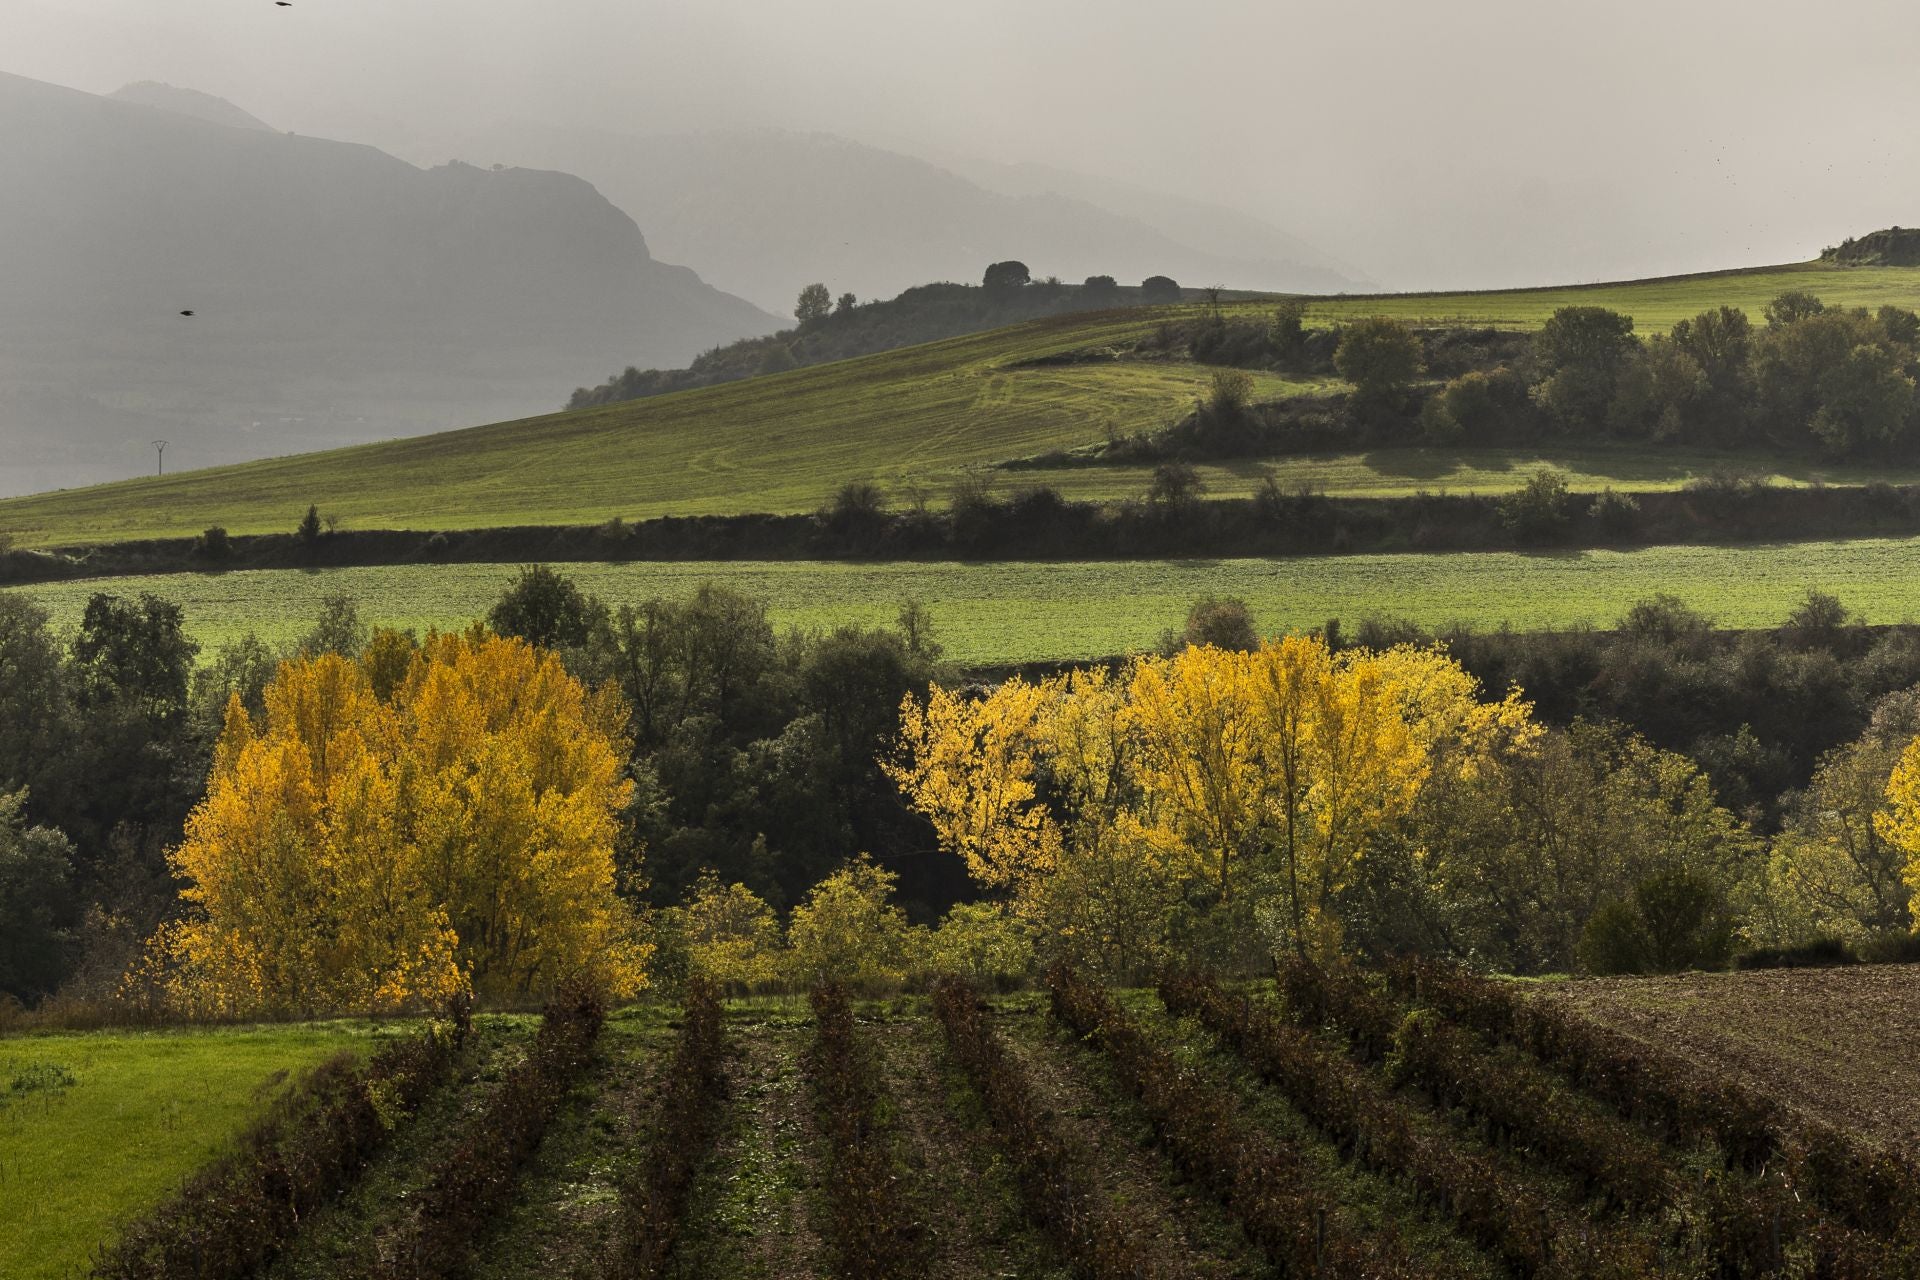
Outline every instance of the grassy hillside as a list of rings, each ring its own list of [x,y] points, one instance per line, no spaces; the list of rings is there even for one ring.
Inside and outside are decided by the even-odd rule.
[[[1810,587],[1834,592],[1867,622],[1890,623],[1920,618],[1920,581],[1911,574],[1920,539],[1870,539],[1735,547],[1671,546],[1632,551],[1356,555],[1325,558],[1041,563],[666,562],[568,565],[567,574],[614,605],[690,593],[701,581],[720,581],[767,601],[776,624],[815,627],[891,621],[907,597],[926,604],[952,659],[974,665],[1098,657],[1151,646],[1204,593],[1244,597],[1264,628],[1313,627],[1335,616],[1350,626],[1367,617],[1402,618],[1430,628],[1465,620],[1484,630],[1506,623],[1522,629],[1616,621],[1631,604],[1660,592],[1676,595],[1728,627],[1777,626]],[[290,641],[307,631],[328,592],[349,592],[370,622],[416,627],[461,627],[483,614],[513,576],[511,565],[450,565],[238,572],[95,580],[16,588],[44,602],[61,626],[75,626],[91,592],[156,592],[183,604],[188,631],[208,647],[254,632],[272,642]]]
[[[675,395],[374,445],[0,502],[0,530],[40,545],[194,533],[215,523],[239,533],[288,529],[311,502],[355,527],[465,528],[507,524],[588,522],[613,516],[812,510],[846,479],[868,477],[898,489],[922,485],[936,501],[965,469],[1165,424],[1191,402],[1209,375],[1204,367],[1149,362],[1031,367],[1033,358],[1124,342],[1188,307],[1116,311],[1057,317],[982,334]],[[1382,312],[1417,320],[1528,327],[1570,302],[1602,304],[1633,313],[1642,330],[1655,330],[1712,305],[1739,305],[1757,314],[1768,299],[1789,288],[1811,289],[1833,304],[1920,306],[1920,268],[1854,268],[1807,265],[1619,284],[1505,292],[1316,299],[1309,313],[1317,324]],[[1445,485],[1453,464],[1442,456],[1396,477],[1397,456],[1340,461],[1321,481],[1352,492]],[[1595,482],[1632,485],[1651,468],[1676,473],[1675,457],[1592,451],[1573,460]],[[1080,497],[1138,493],[1142,476],[1127,471],[1018,473],[1019,483],[1057,482]],[[1522,474],[1514,460],[1494,458],[1464,464],[1477,478],[1453,487],[1488,486]],[[1313,388],[1268,376],[1256,380],[1258,398]],[[1215,474],[1223,492],[1251,485],[1251,472]],[[1271,303],[1254,299],[1230,304],[1234,311],[1262,314]]]

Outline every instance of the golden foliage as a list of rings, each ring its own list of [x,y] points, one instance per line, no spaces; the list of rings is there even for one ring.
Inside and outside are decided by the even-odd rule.
[[[468,989],[486,998],[522,998],[579,975],[595,979],[618,997],[643,986],[646,954],[631,909],[613,892],[616,815],[628,798],[622,709],[612,693],[590,694],[549,653],[478,632],[431,636],[420,647],[382,632],[358,663],[330,653],[285,664],[267,690],[260,723],[231,701],[206,795],[171,860],[196,911],[158,941],[173,965],[172,994],[178,1002],[209,1013],[419,1007]]]
[[[1337,946],[1340,932],[1332,908],[1375,832],[1407,815],[1430,779],[1469,777],[1495,742],[1509,747],[1538,733],[1519,695],[1485,704],[1475,680],[1442,652],[1409,648],[1332,653],[1318,636],[1287,635],[1247,652],[1204,646],[1135,659],[1118,678],[1088,670],[1036,684],[1014,680],[978,699],[934,688],[925,704],[905,703],[899,753],[888,773],[982,884],[1010,889],[1015,910],[1060,939],[1091,938],[1091,949],[1134,967],[1150,962],[1154,933],[1202,883],[1223,906],[1250,892],[1290,943],[1302,949]]]

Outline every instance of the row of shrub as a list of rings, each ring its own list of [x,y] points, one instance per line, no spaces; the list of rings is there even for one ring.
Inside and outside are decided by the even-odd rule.
[[[316,1067],[242,1135],[235,1150],[197,1171],[172,1197],[129,1225],[96,1261],[92,1274],[99,1280],[234,1280],[255,1274],[285,1247],[304,1218],[356,1182],[368,1160],[450,1072],[471,1026],[464,1002],[449,1021],[382,1047],[363,1068],[345,1051]]]
[[[807,1060],[829,1148],[826,1179],[832,1237],[843,1280],[889,1280],[908,1274],[924,1261],[926,1239],[911,1189],[900,1176],[873,1052],[857,1033],[851,1004],[843,987],[829,984],[816,987],[810,997],[816,1020],[816,1036]]]
[[[1770,1167],[1783,1171],[1794,1190],[1827,1209],[1848,1226],[1885,1235],[1909,1235],[1920,1230],[1920,1168],[1911,1157],[1865,1146],[1830,1124],[1791,1115],[1784,1106],[1733,1080],[1707,1075],[1651,1045],[1560,1008],[1548,1000],[1528,999],[1516,986],[1490,981],[1445,962],[1414,958],[1394,963],[1389,979],[1404,992],[1489,1037],[1520,1046],[1626,1115],[1676,1143],[1709,1140],[1719,1145],[1730,1165],[1757,1171]]]
[[[1360,974],[1344,967],[1325,968],[1296,960],[1281,966],[1280,984],[1288,1010],[1307,1025],[1332,1025],[1343,1031],[1369,1060],[1386,1064],[1392,1079],[1413,1083],[1443,1107],[1460,1109],[1484,1126],[1493,1144],[1523,1149],[1574,1176],[1585,1195],[1598,1195],[1615,1207],[1643,1209],[1670,1202],[1677,1188],[1657,1144],[1623,1122],[1574,1107],[1546,1073],[1502,1060],[1461,1028],[1422,1010],[1404,1018],[1399,1004],[1371,989]]]
[[[534,1155],[573,1083],[587,1065],[605,1018],[600,993],[585,985],[574,985],[556,994],[545,1009],[543,1019],[525,1058],[513,1066],[477,1112],[467,1118],[458,1142],[433,1181],[412,1198],[412,1211],[393,1233],[380,1241],[372,1271],[375,1280],[436,1280],[465,1272],[474,1243],[510,1200],[521,1166]]]
[[[1112,1061],[1121,1079],[1142,1105],[1172,1160],[1191,1178],[1217,1195],[1285,1276],[1367,1277],[1432,1276],[1432,1267],[1411,1259],[1390,1231],[1375,1227],[1362,1234],[1329,1217],[1327,1201],[1312,1185],[1302,1157],[1250,1121],[1231,1092],[1150,1039],[1102,990],[1061,965],[1047,973],[1054,1016],[1067,1028],[1098,1045]]]
[[[1096,1155],[1072,1140],[1037,1094],[1025,1069],[1012,1057],[989,1023],[973,986],[954,978],[935,985],[932,1004],[949,1049],[979,1097],[997,1138],[1013,1164],[1026,1213],[1049,1235],[1076,1275],[1086,1280],[1145,1280],[1159,1274],[1149,1239],[1102,1194]]]
[[[1883,1257],[1870,1243],[1827,1229],[1777,1174],[1712,1176],[1683,1184],[1654,1141],[1631,1124],[1570,1105],[1562,1085],[1537,1066],[1519,1066],[1490,1051],[1479,1037],[1426,1008],[1401,1017],[1401,1006],[1375,991],[1357,971],[1294,962],[1280,969],[1280,986],[1290,1013],[1310,1025],[1333,1025],[1345,1033],[1360,1053],[1384,1065],[1392,1079],[1412,1082],[1443,1107],[1458,1109],[1485,1126],[1490,1142],[1525,1152],[1573,1176],[1582,1194],[1602,1196],[1613,1207],[1670,1212],[1675,1241],[1706,1260],[1718,1276],[1757,1277],[1776,1273],[1786,1260],[1788,1247],[1801,1240],[1831,1270],[1850,1260]]]
[[[1231,996],[1209,975],[1186,974],[1165,976],[1160,985],[1161,998],[1172,1013],[1196,1018],[1282,1093],[1309,1120],[1358,1163],[1388,1176],[1402,1178],[1454,1220],[1463,1234],[1495,1256],[1511,1273],[1523,1277],[1616,1277],[1644,1275],[1653,1262],[1636,1243],[1569,1220],[1482,1154],[1461,1150],[1444,1136],[1420,1130],[1406,1105],[1348,1057],[1321,1044],[1312,1034],[1287,1022],[1278,1011],[1258,1008],[1246,998]]]
[[[698,1168],[718,1135],[725,1095],[723,1009],[714,985],[697,977],[687,983],[681,1034],[655,1105],[655,1115],[638,1172],[622,1189],[618,1227],[603,1273],[612,1280],[642,1280],[662,1274],[674,1249]]]

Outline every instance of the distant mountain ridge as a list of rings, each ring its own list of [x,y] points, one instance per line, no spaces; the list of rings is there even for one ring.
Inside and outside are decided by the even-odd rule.
[[[154,81],[139,81],[126,85],[107,96],[110,100],[165,110],[212,123],[256,131],[277,132],[273,127],[227,100],[194,90]]]
[[[693,271],[654,260],[635,222],[582,180],[568,174],[450,164],[425,171],[368,146],[280,134],[218,99],[164,86],[133,86],[111,99],[0,73],[0,348],[0,432],[12,446],[0,466],[0,493],[140,473],[153,457],[150,440],[169,438],[168,466],[211,465],[514,417],[550,407],[557,392],[634,360],[676,365],[717,344],[777,329],[775,317],[705,284]]]
[[[586,177],[645,228],[658,253],[699,264],[712,283],[778,313],[789,310],[800,288],[816,280],[863,298],[888,297],[928,281],[976,282],[986,262],[1015,257],[1041,276],[1073,281],[1105,273],[1130,284],[1163,273],[1190,285],[1323,293],[1357,290],[1362,283],[1332,260],[1275,228],[1199,201],[1121,190],[1118,184],[1007,166],[980,166],[981,172],[1002,171],[998,190],[932,161],[826,134],[763,129],[658,136],[503,122],[470,128],[463,137],[413,143],[473,160],[554,167]],[[1221,243],[1194,245],[1167,229],[1176,226]],[[1097,198],[1105,195],[1132,206],[1121,211]]]

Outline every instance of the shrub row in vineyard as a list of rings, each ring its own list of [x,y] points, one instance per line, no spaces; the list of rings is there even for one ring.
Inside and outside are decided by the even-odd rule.
[[[662,1273],[675,1245],[698,1168],[718,1135],[726,1089],[722,1072],[724,1012],[714,987],[701,978],[688,981],[681,1035],[655,1104],[655,1115],[643,1159],[635,1178],[623,1188],[616,1236],[604,1272],[612,1280],[646,1280]]]
[[[989,1024],[972,987],[950,979],[934,988],[933,1008],[951,1052],[981,1098],[994,1131],[1013,1161],[1026,1211],[1049,1234],[1081,1280],[1154,1280],[1166,1273],[1153,1256],[1151,1244],[1129,1219],[1122,1216],[1101,1192],[1094,1154],[1070,1140],[1035,1092],[1027,1072],[1011,1055]]]
[[[1173,1159],[1188,1175],[1217,1194],[1285,1275],[1311,1277],[1406,1277],[1435,1275],[1431,1267],[1414,1264],[1391,1234],[1376,1229],[1367,1239],[1332,1221],[1299,1156],[1251,1122],[1228,1091],[1153,1042],[1103,991],[1063,967],[1055,967],[1047,976],[1054,1014],[1070,1030],[1095,1042],[1111,1059],[1128,1087],[1140,1101]]]
[[[915,1197],[897,1172],[890,1129],[883,1113],[884,1099],[871,1049],[859,1036],[845,989],[828,984],[815,989],[810,996],[817,1023],[815,1042],[807,1059],[830,1148],[827,1175],[833,1241],[844,1280],[891,1280],[909,1274],[925,1257],[925,1235],[915,1215]]]
[[[1405,1017],[1398,1003],[1374,991],[1357,971],[1294,960],[1281,967],[1278,981],[1288,1008],[1301,1023],[1339,1027],[1368,1060],[1387,1063],[1393,1077],[1411,1082],[1444,1107],[1460,1109],[1484,1125],[1493,1143],[1521,1148],[1576,1177],[1584,1194],[1598,1195],[1616,1207],[1643,1209],[1672,1202],[1679,1189],[1658,1145],[1629,1124],[1568,1105],[1561,1086],[1542,1070],[1501,1060],[1464,1029],[1425,1012]]]
[[[1441,1135],[1421,1132],[1405,1104],[1350,1058],[1319,1043],[1313,1035],[1245,999],[1230,995],[1204,974],[1166,977],[1159,986],[1163,1001],[1174,1014],[1196,1018],[1274,1085],[1311,1121],[1357,1161],[1384,1174],[1405,1177],[1422,1195],[1451,1215],[1464,1234],[1496,1256],[1514,1274],[1525,1277],[1623,1277],[1647,1274],[1654,1264],[1638,1246],[1555,1213],[1554,1207],[1477,1153],[1462,1151]]]
[[[1910,1157],[1863,1146],[1830,1125],[1792,1117],[1784,1107],[1733,1080],[1704,1074],[1655,1047],[1555,1006],[1550,1000],[1530,1000],[1512,985],[1490,981],[1449,964],[1416,959],[1399,962],[1389,970],[1393,982],[1407,993],[1488,1036],[1520,1046],[1627,1115],[1680,1143],[1705,1138],[1718,1143],[1731,1163],[1751,1169],[1782,1167],[1795,1190],[1829,1210],[1848,1227],[1903,1238],[1920,1232],[1920,1167]]]
[[[92,1274],[99,1280],[233,1280],[254,1274],[285,1246],[306,1216],[356,1181],[370,1157],[449,1073],[470,1028],[467,1003],[456,1006],[452,1022],[386,1045],[361,1070],[345,1052],[318,1066],[240,1138],[237,1150],[199,1170],[172,1198],[130,1225],[96,1262]]]
[[[379,1280],[434,1280],[464,1272],[474,1241],[509,1203],[521,1166],[533,1156],[571,1086],[587,1065],[604,1020],[604,1008],[598,991],[581,985],[563,992],[551,1001],[525,1058],[513,1067],[488,1098],[484,1107],[470,1118],[438,1176],[413,1198],[413,1211],[392,1235],[381,1241],[372,1273]]]

